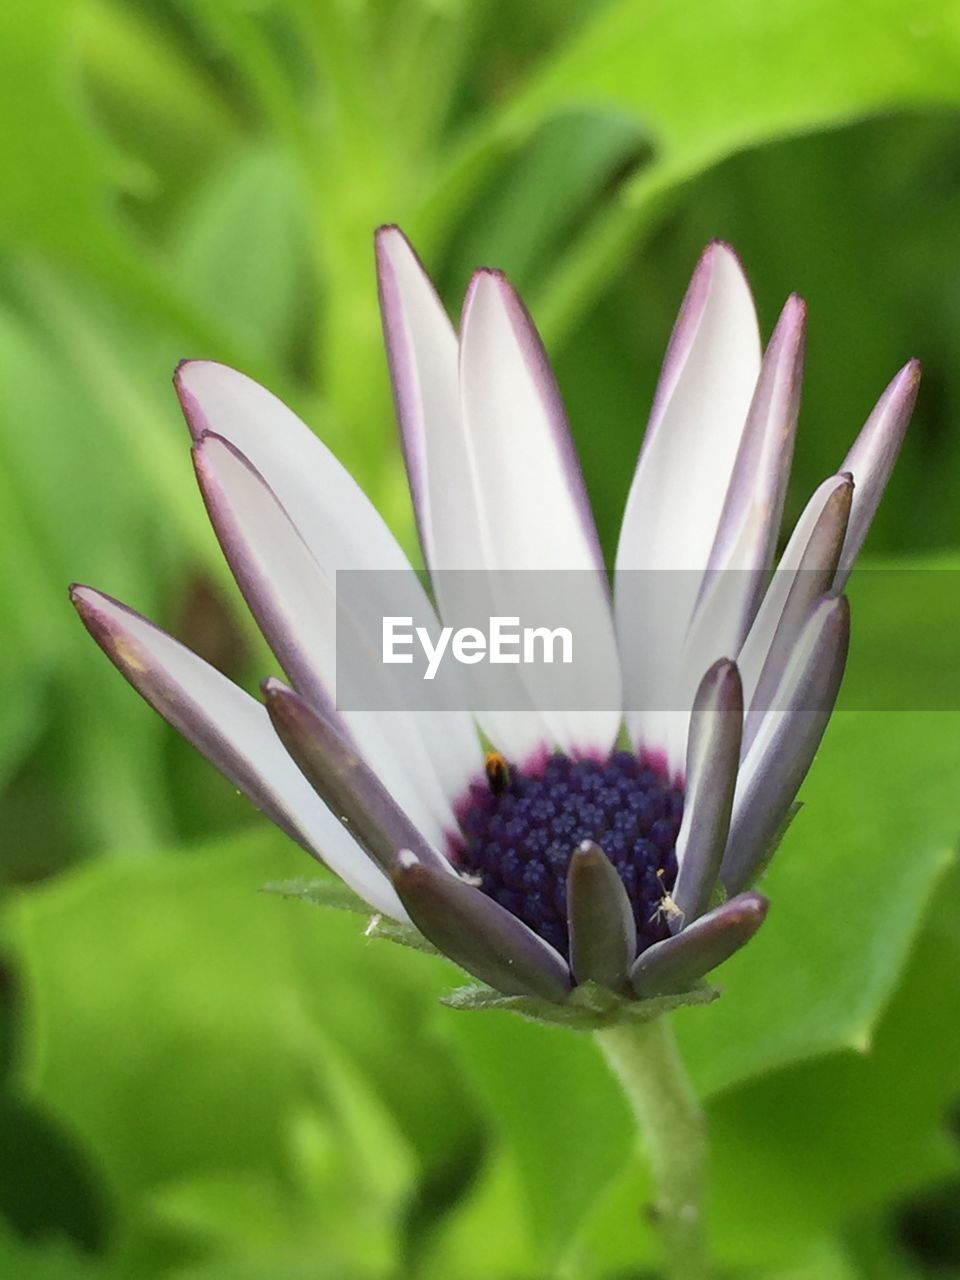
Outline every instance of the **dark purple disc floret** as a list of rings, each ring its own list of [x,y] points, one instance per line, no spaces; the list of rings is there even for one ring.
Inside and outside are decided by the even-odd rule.
[[[683,790],[666,785],[659,775],[630,752],[616,751],[604,762],[555,754],[538,773],[505,766],[496,782],[477,780],[460,810],[462,835],[450,852],[460,873],[475,878],[481,889],[569,958],[569,943],[566,910],[567,875],[572,854],[585,839],[596,842],[614,865],[625,887],[634,912],[640,950],[671,935],[661,902],[674,886],[677,870],[675,847],[683,809]]]

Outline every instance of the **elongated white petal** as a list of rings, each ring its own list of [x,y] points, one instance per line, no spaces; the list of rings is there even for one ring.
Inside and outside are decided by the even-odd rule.
[[[903,441],[916,399],[921,373],[919,361],[911,360],[894,378],[883,393],[843,463],[841,471],[852,474],[855,486],[850,518],[835,585],[838,590],[842,590],[864,541]]]
[[[232,444],[264,479],[324,574],[332,581],[338,570],[367,570],[412,575],[407,558],[369,499],[328,449],[296,415],[266,389],[239,372],[212,361],[188,361],[178,368],[175,383],[193,439],[199,440],[205,432],[216,433]],[[483,768],[472,717],[465,712],[424,713],[414,712],[416,731],[429,755],[431,767],[450,800],[463,793],[469,778]],[[420,590],[416,613],[431,610],[425,594]]]
[[[133,610],[94,590],[83,586],[72,589],[72,599],[89,631],[133,687],[275,823],[325,863],[374,908],[402,921],[407,915],[387,877],[366,855],[313,791],[276,736],[264,707],[215,669]]]
[[[594,525],[556,384],[533,323],[515,292],[501,274],[484,271],[474,276],[464,304],[461,334],[460,382],[464,432],[469,444],[479,502],[478,523],[472,530],[460,525],[459,536],[465,554],[495,573],[516,570],[533,571],[532,586],[548,611],[554,598],[559,606],[568,590],[566,571],[577,571],[579,673],[584,680],[595,682],[583,700],[592,710],[549,715],[560,745],[567,749],[590,748],[606,751],[613,745],[620,719],[619,665],[608,591]]]
[[[377,249],[381,301],[390,368],[423,545],[445,622],[473,613],[510,617],[530,611],[530,591],[540,596],[539,607],[549,612],[549,592],[563,592],[565,583],[550,571],[579,570],[577,591],[584,599],[577,640],[582,652],[596,656],[589,668],[604,685],[595,697],[591,686],[581,703],[606,709],[591,713],[541,711],[534,673],[517,668],[502,671],[503,706],[516,709],[479,715],[484,730],[511,758],[524,759],[549,743],[570,749],[607,749],[615,738],[620,706],[616,650],[596,536],[557,390],[532,322],[514,292],[499,273],[481,271],[473,280],[465,303],[459,368],[456,338],[438,298],[410,246],[397,228],[385,228],[378,234]],[[482,570],[460,588],[451,570]]]
[[[827,596],[814,606],[784,673],[772,707],[767,712],[740,769],[728,842],[720,874],[727,892],[733,895],[749,885],[764,862],[772,841],[781,828],[820,743],[837,696],[847,656],[850,620],[849,607],[844,597]]]
[[[439,565],[434,541],[436,526],[446,528],[456,521],[470,497],[443,483],[443,477],[459,470],[463,445],[460,429],[458,338],[433,285],[408,240],[396,226],[381,227],[376,236],[378,287],[387,356],[409,481],[424,558],[431,569]]]
[[[206,505],[221,545],[254,616],[296,688],[318,707],[328,710],[334,705],[338,678],[349,687],[370,689],[371,706],[377,706],[376,689],[383,688],[382,706],[387,706],[390,675],[381,658],[379,634],[369,635],[360,625],[346,634],[345,626],[352,620],[340,610],[339,624],[334,576],[323,571],[265,481],[238,450],[220,437],[208,432],[195,447],[195,467]],[[397,711],[345,711],[342,716],[362,755],[379,774],[396,801],[431,842],[442,845],[444,833],[456,829],[450,798],[442,789],[413,716]],[[403,574],[399,581],[414,586],[415,577]],[[372,591],[381,577],[370,574]]]
[[[663,692],[676,685],[678,658],[717,535],[761,363],[760,339],[750,291],[734,254],[723,244],[713,244],[706,250],[694,274],[671,339],[625,513],[616,560],[616,619],[624,667],[629,728],[637,744],[648,751],[666,751],[674,771],[683,769],[686,717],[661,709],[677,695]]]
[[[495,582],[484,580],[493,555],[478,552],[476,532],[483,527],[483,507],[471,442],[464,429],[460,402],[459,341],[433,286],[405,236],[395,226],[380,229],[376,241],[379,288],[384,334],[408,477],[416,511],[421,544],[444,622],[462,625],[474,609],[478,617],[514,616],[507,601],[495,602],[488,598]],[[477,714],[484,731],[509,758],[523,763],[554,742],[554,731],[515,672],[504,670],[502,710]],[[460,575],[461,570],[481,570],[476,575]]]
[[[180,364],[174,382],[191,435],[197,441],[206,431],[218,434],[235,446],[265,479],[319,563],[339,569],[409,570],[408,559],[367,496],[335,457],[302,420],[269,391],[244,374],[213,361],[195,360]]]

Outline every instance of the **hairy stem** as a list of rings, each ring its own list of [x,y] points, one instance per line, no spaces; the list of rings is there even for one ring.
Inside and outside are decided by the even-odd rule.
[[[622,1085],[641,1130],[655,1184],[654,1213],[663,1248],[663,1275],[669,1280],[702,1280],[709,1275],[705,1236],[704,1212],[707,1146],[704,1115],[690,1083],[668,1020],[662,1016],[648,1023],[623,1023],[596,1033],[597,1041]]]

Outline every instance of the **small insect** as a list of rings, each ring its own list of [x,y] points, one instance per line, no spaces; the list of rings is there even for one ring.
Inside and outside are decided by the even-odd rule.
[[[508,764],[503,755],[498,752],[491,752],[486,755],[485,768],[487,778],[491,792],[495,795],[500,795],[505,791],[510,780]]]
[[[664,872],[662,868],[656,873],[661,885],[663,892],[656,909],[650,918],[651,921],[660,921],[664,920],[668,922],[678,921],[681,928],[685,919],[685,914],[677,905],[670,892],[663,882]]]
[[[376,913],[370,917],[363,936],[367,938],[374,936],[383,918],[382,913]]]
[[[461,881],[474,887],[479,887],[483,885],[483,877],[479,874],[460,871],[458,874]]]

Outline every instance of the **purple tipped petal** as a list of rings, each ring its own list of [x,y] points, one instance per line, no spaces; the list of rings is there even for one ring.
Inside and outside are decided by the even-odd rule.
[[[335,664],[335,606],[331,584],[326,583],[315,560],[273,492],[246,457],[226,439],[209,431],[200,437],[192,449],[196,476],[209,516],[228,563],[263,634],[296,688],[319,707],[332,705],[332,675]]]
[[[644,998],[683,993],[689,990],[709,972],[720,965],[752,938],[766,917],[769,902],[760,893],[748,892],[734,897],[667,940],[654,944],[640,955],[631,972],[631,982],[637,997]]]
[[[462,422],[470,459],[470,477],[478,496],[477,523],[471,530],[460,519],[459,544],[471,543],[474,560],[488,570],[533,570],[544,616],[556,615],[569,588],[559,571],[581,571],[578,645],[591,661],[573,670],[603,683],[602,694],[591,688],[582,705],[596,710],[547,711],[543,717],[555,742],[565,750],[591,749],[604,753],[612,747],[620,721],[619,664],[607,585],[593,521],[557,387],[532,319],[502,273],[482,270],[473,277],[464,302],[461,327],[460,380]],[[535,707],[545,705],[536,688],[537,672],[522,666],[516,674]],[[494,590],[507,592],[502,575]],[[529,581],[517,589],[529,593]]]
[[[462,343],[459,348],[449,321],[426,274],[406,239],[396,228],[382,228],[376,242],[381,305],[392,380],[424,552],[430,570],[488,570],[473,580],[472,611],[509,617],[517,612],[502,570],[586,569],[597,574],[596,599],[588,609],[590,634],[581,641],[599,654],[593,670],[610,672],[611,698],[589,700],[589,705],[619,707],[618,667],[605,581],[601,575],[596,536],[556,388],[537,335],[519,300],[499,273],[480,272],[473,279],[464,308]],[[617,732],[617,710],[578,716],[542,713],[527,670],[503,669],[504,703],[512,712],[487,712],[478,717],[486,734],[511,759],[525,759],[545,744],[607,750]],[[469,612],[455,596],[456,583],[442,575],[433,579],[441,611],[448,623]],[[487,587],[489,602],[476,597]]]
[[[379,299],[387,357],[405,460],[422,549],[428,567],[437,567],[434,524],[443,518],[447,500],[440,485],[432,482],[431,466],[443,472],[445,451],[459,452],[454,425],[459,422],[458,342],[455,331],[432,283],[410,243],[397,226],[380,227],[375,239]],[[442,510],[434,510],[435,500]]]
[[[594,568],[603,573],[603,560],[579,462],[570,434],[562,401],[547,355],[529,312],[503,272],[482,269],[474,275],[465,297],[461,321],[461,400],[467,429],[477,439],[492,429],[499,438],[496,444],[506,457],[518,449],[524,456],[524,470],[513,479],[531,487],[529,496],[539,517],[550,516],[549,528],[525,528],[525,545],[515,548],[515,555],[526,556],[530,568]]]
[[[721,658],[704,676],[697,693],[691,719],[687,759],[686,794],[683,817],[677,843],[678,875],[672,896],[679,911],[678,922],[689,925],[706,911],[716,885],[727,840],[740,756],[740,745],[743,722],[743,697],[740,677],[736,664]]]
[[[915,404],[921,373],[920,361],[911,360],[896,376],[883,393],[839,470],[853,475],[855,486],[852,509],[834,589],[842,590],[865,539],[890,474],[897,457]]]
[[[619,874],[598,845],[591,841],[584,841],[574,853],[569,864],[567,887],[568,918],[572,969],[577,982],[593,981],[614,991],[620,991],[626,983],[630,967],[636,955],[637,941],[636,927],[631,903]]]
[[[357,626],[349,644],[344,642],[350,620],[344,609],[338,609],[335,575],[322,569],[269,486],[243,454],[223,438],[208,432],[194,447],[194,462],[201,491],[220,544],[253,615],[295,688],[320,710],[331,707],[338,677],[352,688],[385,689],[382,705],[389,705],[390,673],[383,663],[376,638]],[[421,736],[419,719],[400,711],[378,716],[352,713],[346,718],[359,749],[418,827],[435,841],[454,826],[451,800],[433,765],[436,755]],[[411,588],[410,615],[418,606],[419,586],[413,573],[399,578]],[[419,619],[427,623],[432,615],[427,606]],[[460,776],[461,791],[469,775]],[[371,574],[374,584],[383,580]]]
[[[379,866],[389,871],[399,849],[408,848],[424,863],[449,872],[449,864],[426,840],[344,736],[341,727],[334,721],[326,718],[280,682],[272,679],[265,682],[263,688],[267,711],[280,740],[307,780],[333,813]]]
[[[395,571],[397,580],[409,577],[412,594],[417,584],[406,556],[378,512],[348,472],[306,424],[275,396],[244,374],[213,361],[190,361],[180,364],[174,382],[194,440],[215,433],[246,459],[284,515],[286,524],[307,547],[317,567],[311,571],[310,582],[319,574],[332,586],[323,598],[328,603],[336,573],[343,570]],[[406,718],[403,728],[404,753],[414,750],[425,780],[435,775],[446,798],[456,797],[482,766],[474,724],[468,713],[420,714]],[[326,627],[313,633],[309,644],[298,641],[297,646],[318,668],[324,643],[333,639],[334,631]],[[230,501],[237,536],[230,539],[234,553],[239,554],[241,533],[250,543],[253,535],[244,518],[245,512]],[[391,772],[377,749],[377,730],[361,743],[382,773]],[[420,588],[410,614],[432,613],[426,594]],[[273,550],[267,545],[245,547],[244,553],[248,561]],[[321,608],[320,597],[313,596],[301,606],[314,613]],[[283,577],[283,564],[271,558],[271,573]],[[365,736],[357,726],[358,741]]]
[[[388,880],[343,829],[309,785],[281,745],[262,706],[215,669],[138,614],[118,602],[87,587],[75,586],[70,595],[88,631],[141,696],[215,765],[243,793],[293,839],[324,861],[375,908],[401,920],[406,916]]]
[[[802,631],[774,699],[774,708],[766,712],[756,737],[741,766],[728,844],[720,876],[728,893],[735,893],[749,885],[786,817],[820,743],[838,693],[847,656],[850,623],[849,606],[845,598],[829,596],[816,603]]]
[[[726,245],[712,244],[700,260],[674,330],[626,508],[617,554],[616,616],[627,689],[628,725],[634,742],[645,749],[666,751],[672,772],[682,772],[685,758],[685,717],[657,711],[679,696],[683,647],[729,491],[761,365],[760,339],[750,291],[735,255]]]
[[[854,487],[850,476],[842,475],[832,478],[816,492],[808,511],[820,510],[810,527],[806,511],[797,528],[797,545],[792,538],[770,587],[740,659],[749,700],[741,752],[746,755],[763,721],[764,713],[773,706],[776,693],[807,618],[815,602],[829,591],[835,575],[848,524]]]
[[[393,883],[413,922],[436,947],[471,974],[506,995],[534,995],[555,1002],[564,1002],[572,986],[568,967],[559,954],[517,918],[473,886],[463,880],[419,863],[411,852],[403,851],[393,866]]]
[[[806,327],[806,305],[800,297],[792,294],[786,303],[764,355],[711,556],[711,568],[770,566],[777,536],[793,454],[802,385]],[[754,530],[750,548],[743,548],[739,530],[757,508],[763,517]]]
[[[805,303],[794,294],[788,300],[765,353],[716,536],[689,644],[699,650],[697,666],[702,670],[714,658],[734,655],[740,649],[755,612],[776,544],[793,453],[802,384],[806,321]],[[712,580],[715,590],[706,589]]]

